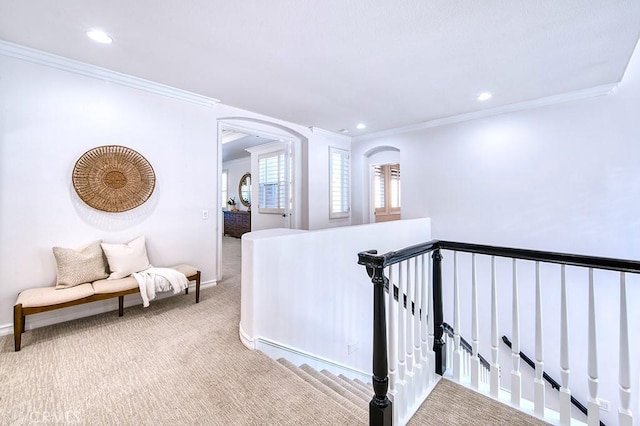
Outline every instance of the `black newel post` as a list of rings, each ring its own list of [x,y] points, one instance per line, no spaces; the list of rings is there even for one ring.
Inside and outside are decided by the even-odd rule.
[[[439,249],[435,249],[432,256],[433,262],[433,294],[434,336],[434,345],[433,349],[435,353],[435,372],[440,375],[444,374],[446,370],[446,345],[443,336],[444,332],[443,323],[444,322],[443,315],[442,277],[441,266],[442,256]]]
[[[373,272],[372,281],[374,289],[373,335],[373,381],[374,395],[369,405],[370,426],[392,426],[392,404],[387,395],[389,382],[388,373],[387,345],[386,326],[386,319],[384,289],[385,279],[382,266],[373,268]]]

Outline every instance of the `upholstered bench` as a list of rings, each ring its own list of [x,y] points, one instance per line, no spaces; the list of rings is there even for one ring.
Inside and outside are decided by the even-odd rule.
[[[104,279],[60,290],[55,287],[49,287],[33,288],[25,290],[20,293],[14,306],[14,333],[15,351],[20,351],[22,334],[25,330],[25,317],[29,315],[83,304],[118,297],[119,301],[119,317],[124,315],[124,295],[139,293],[138,283],[132,276],[120,279]],[[171,267],[187,276],[187,281],[195,281],[196,303],[199,303],[200,293],[201,275],[200,271],[189,265],[184,264]],[[184,292],[188,294],[188,286]]]
[[[149,301],[155,297],[155,291],[165,291],[169,289],[155,280],[156,275],[165,280],[176,293],[184,289],[188,295],[188,281],[195,281],[197,304],[200,296],[201,273],[194,266],[183,264],[172,267],[173,272],[152,267],[147,257],[145,237],[141,236],[126,244],[109,244],[96,241],[78,249],[54,247],[53,252],[56,259],[57,271],[57,278],[55,286],[26,289],[19,294],[14,309],[14,331],[15,351],[21,351],[21,337],[25,330],[25,316],[103,300],[118,297],[119,301],[119,317],[124,314],[124,295],[140,293],[140,287],[146,288],[143,294],[143,303],[146,307]],[[144,277],[154,280],[151,284]]]

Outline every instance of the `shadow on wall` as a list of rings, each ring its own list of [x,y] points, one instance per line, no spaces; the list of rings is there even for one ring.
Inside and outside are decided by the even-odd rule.
[[[116,213],[105,212],[97,210],[87,205],[78,195],[71,184],[69,187],[71,201],[78,215],[84,222],[93,227],[105,231],[121,231],[141,223],[151,216],[158,203],[158,188],[155,189],[147,201],[138,207],[124,212]]]

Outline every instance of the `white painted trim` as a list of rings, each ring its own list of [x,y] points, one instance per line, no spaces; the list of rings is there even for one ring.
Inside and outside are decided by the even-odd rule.
[[[117,300],[114,296],[114,298],[82,305],[73,306],[68,309],[64,308],[60,310],[49,311],[37,314],[37,316],[27,316],[27,318],[25,330],[30,330],[46,326],[65,322],[77,319],[109,312],[113,312],[118,309]],[[13,323],[0,325],[0,336],[13,335]],[[129,297],[125,299],[125,307],[140,305],[142,300],[138,293],[138,298]],[[217,281],[213,280],[201,282],[201,290],[218,285]],[[189,284],[190,294],[186,297],[195,297],[195,284]],[[157,299],[175,296],[172,292],[158,294]]]
[[[242,344],[246,347],[251,350],[255,350],[256,349],[255,344],[255,340],[251,338],[251,336],[243,330],[242,324],[240,321],[239,326],[239,337],[241,341]]]
[[[303,364],[307,364],[315,369],[319,371],[325,369],[336,375],[341,374],[351,379],[357,378],[366,383],[372,382],[371,373],[364,372],[324,358],[291,347],[274,341],[260,338],[256,338],[253,342],[254,349],[261,351],[271,358],[276,360],[280,358],[284,358],[298,366]]]
[[[354,137],[352,141],[356,142],[398,135],[404,133],[456,123],[513,112],[539,108],[546,106],[567,102],[608,95],[612,93],[619,87],[620,83],[615,83],[579,90],[562,94],[526,101],[483,110],[436,119],[401,127],[381,131]]]
[[[160,95],[169,97],[204,106],[211,106],[219,102],[219,100],[159,83],[89,64],[8,42],[0,40],[0,54],[6,56],[78,74]]]
[[[353,139],[352,136],[347,135],[339,133],[329,131],[321,128],[315,127],[311,127],[308,129],[310,129],[312,133],[317,135],[321,135],[333,138],[338,138],[343,140],[343,142],[349,142]]]

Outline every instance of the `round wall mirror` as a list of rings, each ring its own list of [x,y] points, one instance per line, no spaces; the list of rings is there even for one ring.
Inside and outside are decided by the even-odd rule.
[[[239,184],[238,191],[240,197],[240,201],[244,206],[249,207],[251,206],[251,173],[245,173],[240,180]]]

